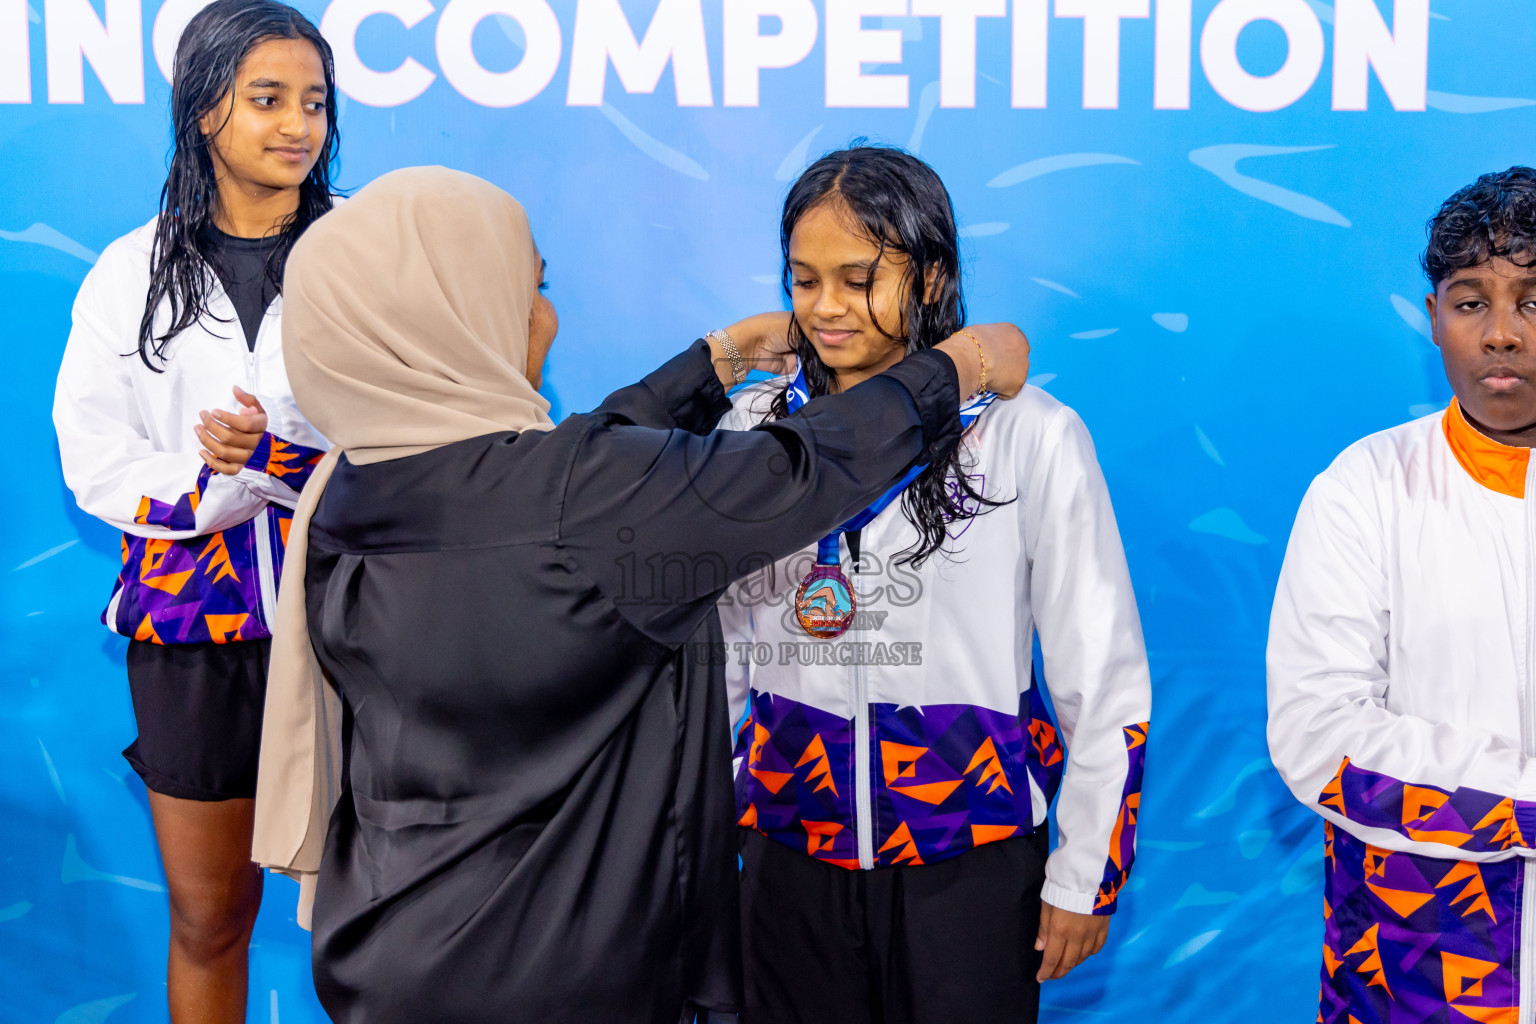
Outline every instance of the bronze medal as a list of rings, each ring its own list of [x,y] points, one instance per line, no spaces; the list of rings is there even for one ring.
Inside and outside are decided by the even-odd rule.
[[[822,639],[839,637],[851,627],[856,608],[856,598],[851,584],[838,565],[816,564],[800,584],[795,597],[796,616],[801,626],[810,636]]]

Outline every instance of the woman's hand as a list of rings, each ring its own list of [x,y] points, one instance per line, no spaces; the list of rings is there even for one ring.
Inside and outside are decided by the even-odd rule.
[[[790,371],[792,355],[788,337],[792,314],[785,312],[771,312],[756,315],[737,322],[726,329],[748,369],[764,370],[777,375]],[[729,361],[719,343],[711,339],[713,356],[723,384],[729,388],[735,384]]]
[[[950,356],[958,366],[961,397],[972,395],[979,390],[983,355],[987,372],[986,389],[1005,399],[1013,397],[1022,390],[1028,378],[1030,345],[1023,332],[1014,324],[997,323],[970,326],[940,343],[936,348]]]
[[[233,393],[240,407],[238,412],[219,411],[212,413],[205,410],[200,413],[201,424],[194,427],[195,434],[204,447],[199,453],[205,463],[217,472],[227,475],[235,475],[246,465],[267,429],[268,418],[258,399],[236,386]]]
[[[1039,932],[1035,945],[1036,950],[1042,952],[1042,963],[1037,975],[1037,981],[1056,980],[1064,977],[1084,960],[1100,951],[1107,938],[1109,920],[1107,916],[1075,913],[1063,910],[1042,901]]]

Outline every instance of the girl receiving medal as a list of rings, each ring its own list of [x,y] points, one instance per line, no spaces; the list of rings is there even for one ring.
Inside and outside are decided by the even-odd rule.
[[[1036,387],[994,403],[984,374],[961,412],[964,440],[947,454],[920,461],[896,485],[810,548],[761,569],[728,592],[720,607],[728,650],[754,654],[732,658],[727,672],[739,725],[736,749],[747,1019],[768,1024],[804,1020],[1033,1022],[1042,981],[1061,977],[1101,947],[1132,861],[1151,695],[1137,610],[1109,496],[1086,429],[1075,413]],[[721,427],[747,429],[849,388],[950,337],[968,338],[981,350],[987,327],[965,327],[957,230],[948,194],[932,168],[899,150],[861,146],[826,156],[806,171],[787,197],[780,230],[799,373],[741,389]],[[1030,657],[1037,629],[1056,717],[1052,718]],[[1045,816],[1058,787],[1058,836],[1049,853]]]

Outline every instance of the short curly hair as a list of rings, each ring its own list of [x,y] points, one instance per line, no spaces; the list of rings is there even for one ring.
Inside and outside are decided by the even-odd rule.
[[[1428,245],[1419,262],[1433,288],[1458,271],[1501,257],[1525,268],[1536,264],[1536,169],[1516,165],[1504,171],[1486,173],[1448,198],[1427,224]]]

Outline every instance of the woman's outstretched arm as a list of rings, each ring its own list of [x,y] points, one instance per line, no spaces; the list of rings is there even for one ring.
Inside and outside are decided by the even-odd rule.
[[[571,470],[560,528],[560,543],[637,627],[662,643],[683,642],[729,583],[767,562],[788,555],[827,533],[890,487],[914,464],[940,457],[959,441],[963,373],[975,388],[979,357],[967,364],[963,354],[977,345],[967,337],[958,360],[947,350],[918,353],[845,393],[811,400],[797,415],[744,432],[718,431],[703,436],[678,429],[663,431],[592,418]],[[1027,342],[1015,328],[1011,337],[985,335],[989,373],[1000,388],[1016,394],[1027,372]],[[687,353],[700,375],[713,371],[700,347]]]
[[[730,407],[725,391],[736,383],[731,360],[719,338],[703,339],[638,382],[610,394],[591,414],[618,423],[662,429],[680,429],[699,434],[708,433]],[[781,367],[788,352],[787,340],[789,313],[767,313],[745,319],[726,329],[744,365]],[[696,356],[703,354],[714,372],[705,372]]]

